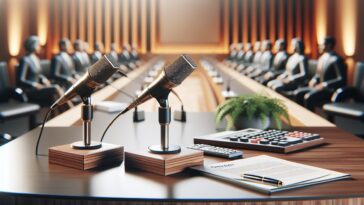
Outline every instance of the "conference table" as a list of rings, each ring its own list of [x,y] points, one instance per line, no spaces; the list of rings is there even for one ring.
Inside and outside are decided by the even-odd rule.
[[[180,173],[168,176],[162,176],[134,169],[125,169],[124,162],[119,165],[108,166],[84,171],[48,163],[47,151],[49,147],[70,143],[80,140],[82,135],[82,130],[80,126],[79,107],[74,108],[49,121],[44,131],[43,138],[40,144],[40,156],[35,156],[34,151],[39,128],[30,131],[22,136],[0,148],[0,204],[239,204],[274,204],[280,202],[287,204],[364,204],[364,142],[359,138],[336,127],[328,121],[293,103],[288,106],[291,117],[295,116],[293,122],[294,129],[303,131],[319,133],[327,141],[323,146],[287,154],[272,153],[245,149],[243,154],[245,158],[264,154],[296,162],[351,174],[353,179],[344,180],[275,193],[270,195],[255,192],[233,184],[204,176],[192,170],[188,169]],[[136,123],[132,122],[132,113],[128,113],[118,119],[108,132],[104,141],[113,144],[123,145],[126,150],[137,148],[143,149],[150,145],[158,144],[160,139],[158,119],[158,113],[148,111],[143,122]],[[191,112],[187,113],[187,122],[172,121],[170,127],[170,137],[171,143],[186,146],[192,145],[194,137],[217,132],[213,112]],[[93,139],[98,140],[107,125],[116,114],[99,111],[95,111],[92,126]],[[219,68],[224,76],[234,79],[233,88],[251,89],[252,82],[238,75],[232,70],[217,62]],[[105,87],[93,95],[95,103],[99,100],[121,100],[125,97],[109,87]],[[137,87],[128,80],[120,79],[114,82],[116,86],[130,90]],[[131,79],[144,74],[148,69],[148,63],[128,75]],[[205,156],[204,163],[208,164],[225,160],[221,158]],[[307,118],[295,115],[293,109],[298,109],[298,113],[307,114]],[[200,77],[205,79],[211,87],[211,80],[202,72]],[[216,92],[219,86],[215,86],[211,91]],[[218,98],[219,93],[214,93],[214,97]],[[314,125],[310,124],[313,120],[317,120]],[[276,96],[285,98],[272,93]]]

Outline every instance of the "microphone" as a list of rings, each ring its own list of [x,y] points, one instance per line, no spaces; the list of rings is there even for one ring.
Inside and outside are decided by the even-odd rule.
[[[69,100],[73,98],[78,95],[82,98],[82,97],[86,97],[90,96],[97,86],[105,83],[115,72],[119,70],[119,65],[110,54],[104,56],[90,67],[88,69],[86,73],[75,83],[66,91],[64,95],[55,102],[51,107],[52,108],[65,104]]]
[[[150,152],[158,154],[168,154],[177,153],[181,152],[181,147],[177,145],[169,145],[169,124],[171,120],[170,108],[168,102],[168,96],[172,89],[182,83],[182,81],[192,73],[197,67],[191,58],[186,55],[182,55],[170,65],[164,68],[157,78],[143,90],[139,96],[126,108],[115,117],[108,125],[104,131],[102,135],[101,142],[105,136],[105,135],[108,130],[118,117],[124,114],[135,107],[145,102],[153,97],[157,100],[160,106],[158,112],[160,117],[158,118],[161,129],[161,144],[157,145],[149,146]]]
[[[122,113],[124,113],[145,102],[153,97],[157,99],[160,104],[163,103],[162,101],[167,98],[170,91],[175,87],[182,83],[183,80],[187,77],[194,71],[197,66],[189,56],[183,54],[176,60],[170,65],[164,68],[163,72],[160,73],[158,77],[141,92],[137,99],[126,108]]]

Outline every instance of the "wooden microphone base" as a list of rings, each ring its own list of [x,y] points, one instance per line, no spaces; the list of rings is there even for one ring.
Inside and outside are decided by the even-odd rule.
[[[52,147],[48,149],[49,163],[56,164],[73,168],[82,170],[86,170],[98,167],[120,164],[123,160],[124,150],[123,146],[110,144],[107,143],[103,143],[101,148],[95,149],[73,149],[70,144],[63,145]]]
[[[156,174],[165,176],[181,172],[186,168],[189,167],[203,164],[203,152],[184,148],[182,148],[180,153],[174,154],[155,154],[150,152],[146,146],[143,150],[125,150],[125,165],[126,169],[131,168],[139,169],[144,171],[151,172]]]

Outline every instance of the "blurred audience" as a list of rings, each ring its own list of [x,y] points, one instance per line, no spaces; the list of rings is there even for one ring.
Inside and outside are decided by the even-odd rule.
[[[79,76],[76,71],[74,63],[72,58],[69,54],[70,42],[67,38],[64,38],[59,41],[59,47],[60,51],[57,55],[52,58],[51,65],[51,75],[53,79],[61,85],[67,88],[71,86],[72,84],[76,82],[79,77]]]
[[[50,80],[42,74],[42,68],[39,59],[37,55],[40,49],[39,38],[36,36],[31,36],[26,39],[24,43],[24,47],[26,54],[20,59],[18,77],[18,85],[24,89],[30,101],[38,104],[44,107],[49,106],[57,99],[63,94],[62,88],[55,84],[52,84]]]

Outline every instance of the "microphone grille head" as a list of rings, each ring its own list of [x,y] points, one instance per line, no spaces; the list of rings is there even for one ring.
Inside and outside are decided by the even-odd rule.
[[[179,84],[197,68],[197,66],[193,60],[188,56],[184,54],[182,54],[179,58],[174,61],[171,65],[167,66],[164,70],[165,70],[165,74],[168,79],[168,80],[177,85]]]
[[[91,79],[97,83],[102,84],[106,82],[119,68],[119,65],[117,61],[109,54],[107,55],[105,55],[88,69],[88,72]]]

